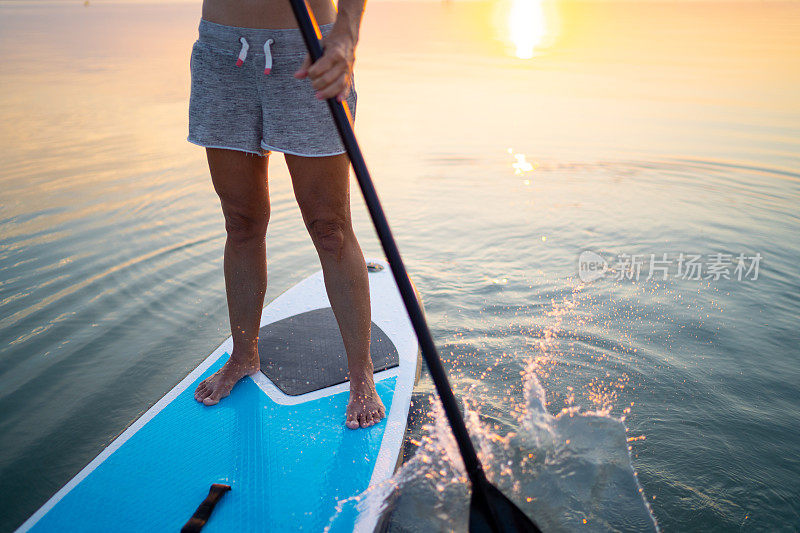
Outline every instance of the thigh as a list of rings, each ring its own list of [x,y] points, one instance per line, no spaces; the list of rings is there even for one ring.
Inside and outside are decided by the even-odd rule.
[[[241,151],[224,149],[207,148],[207,157],[214,188],[221,201],[224,214],[228,216],[232,214],[255,216],[268,215],[269,209],[269,202],[267,172],[268,156],[258,156]]]
[[[319,157],[306,157],[284,154],[291,175],[294,192],[306,225],[312,225],[315,220],[334,220],[350,223],[349,172],[349,160],[347,154]]]
[[[261,156],[264,152],[261,146],[263,119],[258,87],[256,83],[257,66],[251,58],[240,67],[236,65],[236,57],[241,46],[236,28],[217,25],[201,20],[198,39],[193,46],[190,62],[191,82],[189,104],[189,134],[186,140],[205,147],[212,147],[246,151]]]

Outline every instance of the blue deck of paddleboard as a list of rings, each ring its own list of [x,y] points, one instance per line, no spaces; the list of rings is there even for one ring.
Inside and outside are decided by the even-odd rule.
[[[222,499],[203,531],[209,533],[227,531],[322,531],[336,513],[337,502],[360,493],[367,489],[386,426],[386,420],[368,429],[350,430],[343,425],[348,395],[347,391],[295,405],[277,405],[250,378],[241,381],[230,396],[213,407],[204,407],[192,398],[196,384],[219,368],[229,357],[225,353],[219,360],[88,475],[33,526],[34,531],[178,531],[207,495],[211,483],[227,483],[233,488]],[[376,382],[377,389],[388,413],[396,385],[395,376]],[[356,516],[339,516],[330,531],[340,530],[335,524],[349,524],[351,529]],[[355,513],[350,505],[344,512]]]

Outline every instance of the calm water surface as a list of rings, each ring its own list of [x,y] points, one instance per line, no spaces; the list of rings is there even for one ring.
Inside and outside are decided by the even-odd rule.
[[[548,531],[652,530],[655,520],[664,531],[797,530],[800,524],[800,370],[798,359],[800,232],[800,6],[795,3],[570,3],[500,2],[373,3],[366,13],[356,73],[359,95],[357,133],[442,353],[491,477]],[[0,479],[0,530],[11,531],[229,335],[222,269],[223,222],[201,149],[186,142],[188,59],[199,19],[199,4],[32,4],[0,3]],[[428,379],[424,376],[414,399],[404,466],[391,481],[341,506],[373,504],[394,491],[393,531],[463,531],[468,487]],[[314,251],[303,227],[280,154],[270,162],[269,300],[319,268]],[[580,281],[577,259],[584,250],[598,254],[614,271],[592,282]],[[356,229],[367,255],[381,255],[359,196],[353,194]],[[704,269],[699,281],[677,273],[678,256],[699,255]],[[760,256],[758,278],[735,279],[737,255]],[[708,277],[715,253],[733,258],[728,279]],[[618,259],[636,255],[646,259],[640,276],[625,276]],[[671,269],[648,280],[649,258],[665,255]]]

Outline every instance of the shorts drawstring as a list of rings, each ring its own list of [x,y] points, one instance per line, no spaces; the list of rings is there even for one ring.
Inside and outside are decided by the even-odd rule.
[[[270,47],[270,45],[274,43],[274,39],[269,39],[264,43],[265,65],[264,74],[266,75],[270,74],[272,65],[272,57]]]
[[[264,44],[265,63],[264,74],[269,75],[271,71],[273,61],[270,46],[274,43],[274,39],[268,39]],[[241,67],[246,59],[249,48],[249,44],[244,37],[240,37],[241,47],[236,63],[237,66]]]
[[[249,45],[247,41],[244,37],[240,37],[240,41],[242,44],[238,57],[236,64],[236,66],[241,67],[245,60],[249,49]]]

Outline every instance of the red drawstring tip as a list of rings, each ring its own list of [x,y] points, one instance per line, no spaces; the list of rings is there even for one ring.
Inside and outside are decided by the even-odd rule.
[[[241,67],[243,64],[243,60],[241,59],[237,59],[236,66]]]
[[[271,70],[271,68],[265,68],[264,73],[266,75],[270,74]]]

